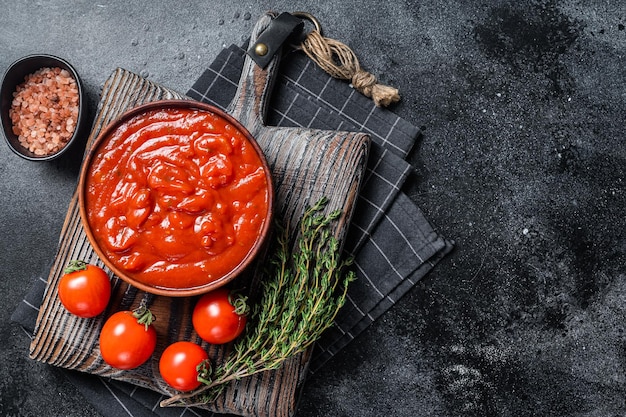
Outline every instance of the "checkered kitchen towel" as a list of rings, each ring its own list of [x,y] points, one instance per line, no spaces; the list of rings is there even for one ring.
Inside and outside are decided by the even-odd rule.
[[[419,133],[418,129],[388,110],[376,107],[371,100],[361,95],[344,82],[331,78],[301,52],[292,52],[283,57],[282,65],[269,108],[267,125],[364,132],[371,136],[372,142],[367,171],[345,244],[345,251],[354,257],[358,280],[350,285],[347,303],[338,315],[335,325],[325,333],[317,345],[311,365],[311,372],[315,371],[379,317],[428,272],[452,249],[452,243],[439,236],[418,208],[400,189],[412,168],[405,160]],[[97,377],[68,370],[68,376],[100,413],[106,416],[180,416],[183,409],[159,409],[160,394],[122,382]],[[187,93],[192,98],[223,108],[227,107],[236,93],[245,55],[243,48],[234,45],[223,50]],[[32,333],[45,286],[45,280],[39,279],[11,317]],[[186,409],[185,415],[209,416],[213,414],[204,410]]]

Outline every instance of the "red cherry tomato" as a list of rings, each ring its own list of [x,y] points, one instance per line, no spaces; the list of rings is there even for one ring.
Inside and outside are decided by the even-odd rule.
[[[58,294],[61,302],[68,311],[77,316],[85,318],[95,317],[104,311],[109,301],[111,293],[111,286],[109,277],[105,271],[97,266],[85,263],[84,261],[72,260],[68,265],[64,271],[64,275],[60,278],[58,286]]]
[[[150,324],[152,320],[152,316],[147,308],[144,312],[122,311],[117,312],[108,318],[101,330],[100,337],[100,353],[106,363],[115,368],[126,370],[136,368],[148,360],[154,351],[156,345],[157,337],[154,327]],[[141,314],[146,314],[150,317],[144,316]],[[146,320],[141,323],[140,320]]]
[[[190,391],[200,386],[201,382],[198,378],[205,366],[208,359],[208,354],[202,347],[194,343],[187,341],[179,341],[168,346],[164,351],[159,362],[159,370],[164,380],[173,388],[180,391]]]
[[[193,327],[201,338],[207,342],[213,344],[222,344],[230,342],[239,336],[243,331],[247,322],[245,298],[233,296],[226,288],[221,288],[205,294],[199,299],[194,309],[192,316]]]

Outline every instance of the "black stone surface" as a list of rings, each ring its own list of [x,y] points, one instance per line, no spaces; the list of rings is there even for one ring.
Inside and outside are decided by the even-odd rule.
[[[549,1],[377,2],[371,0],[332,2],[250,1],[230,2],[218,0],[209,2],[4,2],[0,16],[0,68],[3,72],[15,59],[36,52],[56,54],[72,62],[86,83],[94,113],[101,85],[115,67],[121,66],[179,91],[186,91],[223,47],[245,40],[257,17],[267,10],[308,10],[319,18],[327,35],[351,45],[364,67],[401,91],[402,101],[392,109],[425,132],[410,157],[416,171],[405,189],[443,235],[456,241],[456,250],[393,308],[307,382],[298,416],[626,416],[626,220],[626,151],[623,132],[626,124],[626,5],[623,0],[610,2]],[[29,338],[8,319],[34,278],[45,273],[54,255],[67,206],[76,183],[79,161],[76,156],[41,164],[20,160],[2,143],[0,159],[0,416],[98,416],[59,370],[27,359]]]

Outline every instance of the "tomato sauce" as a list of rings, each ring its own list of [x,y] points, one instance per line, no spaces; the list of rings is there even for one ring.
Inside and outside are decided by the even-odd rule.
[[[258,239],[267,217],[270,199],[267,174],[262,160],[246,136],[226,119],[208,111],[176,107],[149,111],[135,116],[112,131],[93,159],[86,175],[85,206],[91,230],[100,248],[114,265],[135,280],[152,287],[167,289],[188,289],[206,285],[237,267],[248,255]]]

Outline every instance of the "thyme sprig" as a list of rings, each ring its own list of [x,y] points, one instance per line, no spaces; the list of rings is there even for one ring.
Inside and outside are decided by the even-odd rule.
[[[349,283],[355,279],[355,273],[348,268],[352,263],[352,259],[342,259],[339,242],[332,233],[331,225],[341,214],[340,209],[327,214],[322,213],[328,202],[328,198],[323,198],[305,211],[299,226],[296,248],[291,250],[289,228],[277,224],[276,243],[262,285],[261,299],[254,305],[245,335],[239,339],[221,364],[213,368],[211,376],[204,372],[202,378],[203,386],[192,392],[178,394],[161,402],[161,406],[201,404],[214,401],[223,390],[227,383],[265,371],[279,368],[284,361],[312,346],[327,328],[331,326],[339,310],[344,304]]]

